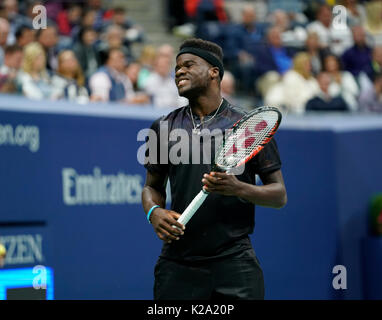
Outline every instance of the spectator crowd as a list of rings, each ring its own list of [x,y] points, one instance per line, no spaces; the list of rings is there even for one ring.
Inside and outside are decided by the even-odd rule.
[[[145,35],[142,28],[131,20],[125,7],[105,7],[103,2],[99,0],[71,1],[29,1],[3,0],[0,5],[0,93],[19,94],[31,99],[66,100],[82,104],[97,102],[114,102],[130,105],[154,105],[158,107],[176,107],[187,104],[187,99],[179,97],[173,78],[174,49],[166,44],[157,48],[145,43]],[[32,9],[41,4],[46,8],[47,16],[46,28],[35,29],[33,25],[34,20],[41,11]],[[145,45],[139,56],[135,57],[132,48],[137,43]]]
[[[169,10],[169,29],[186,37],[191,35],[218,43],[223,48],[225,68],[231,72],[228,82],[235,80],[237,92],[255,97],[255,104],[264,104],[277,106],[290,113],[301,114],[308,110],[363,112],[382,112],[381,74],[382,70],[382,1],[378,0],[259,0],[255,1],[225,0],[182,0],[183,6],[176,4],[177,11]],[[174,5],[175,0],[169,0],[168,3]]]
[[[166,20],[168,24],[168,31],[183,37],[196,37],[215,42],[223,48],[225,73],[221,86],[223,96],[235,104],[241,95],[251,97],[254,105],[264,104],[277,106],[287,112],[301,114],[310,111],[382,112],[382,1],[376,0],[261,0],[255,1],[225,0],[167,0]],[[147,44],[145,31],[132,20],[125,6],[114,7],[101,0],[64,1],[4,0],[0,4],[0,93],[20,94],[32,99],[67,100],[82,104],[97,102],[115,102],[130,105],[153,105],[158,108],[165,107],[179,107],[187,104],[187,99],[179,97],[174,80],[175,48],[167,44],[157,47]],[[33,21],[40,12],[32,9],[39,4],[47,8],[47,28],[34,29]],[[137,56],[133,48],[137,43],[142,48]]]

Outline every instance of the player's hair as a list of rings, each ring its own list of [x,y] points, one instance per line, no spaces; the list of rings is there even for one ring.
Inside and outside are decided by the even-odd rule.
[[[200,39],[196,38],[192,38],[184,41],[181,45],[179,49],[180,50],[184,49],[182,48],[190,47],[194,48],[201,49],[208,51],[212,54],[222,62],[223,60],[223,51],[221,47],[215,43],[210,41]]]

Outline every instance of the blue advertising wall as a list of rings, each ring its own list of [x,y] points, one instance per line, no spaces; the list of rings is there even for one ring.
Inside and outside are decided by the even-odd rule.
[[[141,205],[140,194],[145,180],[145,170],[137,160],[137,151],[144,142],[136,140],[139,130],[149,127],[152,121],[169,110],[158,111],[149,106],[134,108],[125,106],[96,104],[90,106],[74,105],[62,102],[35,102],[16,97],[0,96],[0,241],[9,249],[4,269],[13,269],[43,265],[54,271],[54,299],[152,299],[153,269],[162,244],[146,220]],[[283,171],[288,193],[288,205],[280,210],[257,207],[255,231],[251,238],[264,271],[267,299],[354,299],[373,298],[378,292],[378,287],[370,294],[368,284],[371,276],[377,284],[381,274],[370,275],[375,257],[369,254],[364,259],[369,235],[367,225],[368,204],[372,194],[382,191],[382,118],[368,116],[312,115],[301,117],[285,117],[276,137],[283,162]],[[347,289],[334,290],[332,283],[335,276],[332,271],[336,265],[345,265],[347,273]]]

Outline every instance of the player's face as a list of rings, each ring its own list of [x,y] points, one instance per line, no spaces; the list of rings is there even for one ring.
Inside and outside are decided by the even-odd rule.
[[[209,70],[211,67],[205,60],[197,56],[190,54],[182,54],[177,58],[175,70],[175,82],[177,86],[179,95],[189,98],[195,96],[199,95],[207,89],[208,89],[211,79],[209,72]]]

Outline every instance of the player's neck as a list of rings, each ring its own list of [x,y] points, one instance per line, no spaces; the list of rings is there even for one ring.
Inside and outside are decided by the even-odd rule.
[[[200,117],[202,119],[207,115],[211,113],[216,110],[220,105],[222,101],[222,96],[221,98],[220,92],[219,94],[208,96],[200,96],[194,99],[189,99],[190,107],[192,108],[192,112],[196,115]]]

